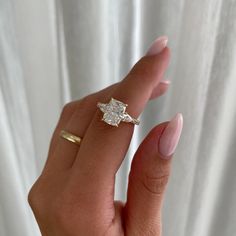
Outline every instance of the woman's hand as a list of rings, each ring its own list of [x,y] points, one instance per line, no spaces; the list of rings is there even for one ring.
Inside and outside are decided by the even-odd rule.
[[[134,236],[155,235],[161,235],[161,210],[164,192],[170,173],[171,158],[179,139],[182,127],[182,117],[179,113],[172,121],[163,123],[153,128],[141,144],[133,158],[129,179],[127,200],[125,204],[114,200],[114,192],[115,176],[124,158],[130,143],[134,127],[131,123],[120,123],[118,127],[110,126],[101,120],[103,113],[97,109],[97,102],[108,102],[112,97],[128,104],[127,111],[133,117],[138,117],[144,109],[149,99],[158,97],[168,89],[168,83],[160,82],[169,62],[169,50],[166,46],[167,39],[163,37],[156,40],[146,55],[139,61],[122,81],[94,94],[88,96],[78,101],[71,102],[65,106],[53,135],[46,164],[42,173],[32,188],[29,194],[29,201],[43,236],[70,236],[129,235]],[[77,145],[60,137],[59,132],[63,129],[83,138],[81,144]]]

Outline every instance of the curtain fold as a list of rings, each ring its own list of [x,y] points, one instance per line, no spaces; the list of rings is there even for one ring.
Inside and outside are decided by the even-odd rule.
[[[27,192],[41,171],[46,160],[49,142],[62,108],[66,102],[80,98],[122,79],[139,58],[143,56],[151,42],[159,35],[168,35],[172,58],[166,77],[172,81],[171,86],[167,94],[155,101],[151,101],[141,116],[141,125],[136,129],[126,158],[117,174],[115,194],[116,199],[125,200],[128,174],[132,157],[137,147],[147,133],[155,124],[169,119],[177,112],[182,112],[184,117],[184,127],[182,137],[173,161],[172,175],[167,189],[163,212],[163,236],[230,236],[235,235],[236,189],[235,180],[236,154],[235,137],[236,101],[235,97],[236,85],[236,1],[211,0],[207,1],[175,0],[96,1],[70,0],[66,1],[56,0],[42,1],[21,0],[0,0],[0,169],[0,235],[22,235],[27,236],[40,235],[38,228],[27,202]]]
[[[0,135],[0,184],[1,188],[0,195],[0,226],[0,235],[31,235],[32,231],[37,235],[38,231],[32,213],[28,210],[27,197],[27,191],[32,183],[32,179],[36,178],[37,174],[37,163],[35,155],[35,149],[32,132],[31,116],[28,108],[28,104],[25,87],[24,74],[19,53],[18,53],[14,19],[8,16],[13,16],[13,7],[11,2],[0,2],[0,91],[0,112],[1,110],[0,126],[1,130]]]

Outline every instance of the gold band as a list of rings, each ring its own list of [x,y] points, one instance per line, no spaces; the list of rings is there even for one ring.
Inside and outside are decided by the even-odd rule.
[[[70,133],[64,130],[61,130],[60,135],[61,137],[69,141],[77,144],[80,145],[80,144],[82,140],[83,139]]]

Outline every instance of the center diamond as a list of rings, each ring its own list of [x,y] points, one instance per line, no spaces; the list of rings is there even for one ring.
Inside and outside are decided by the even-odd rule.
[[[125,116],[125,112],[127,105],[113,98],[111,98],[110,102],[107,104],[102,103],[98,103],[98,106],[103,113],[104,113],[103,118],[102,120],[106,122],[108,124],[114,126],[118,126],[118,125],[122,120]]]

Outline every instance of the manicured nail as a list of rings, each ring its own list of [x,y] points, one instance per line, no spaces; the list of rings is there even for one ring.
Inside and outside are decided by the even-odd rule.
[[[183,125],[183,117],[181,113],[178,113],[168,124],[164,130],[159,140],[159,146],[158,148],[162,158],[167,159],[174,153],[180,138],[181,133]]]
[[[167,46],[168,38],[167,36],[160,36],[162,37],[158,37],[152,44],[146,54],[147,56],[154,55],[159,53]]]
[[[159,82],[161,83],[159,84],[163,84],[168,85],[172,82],[169,80],[163,80]]]

